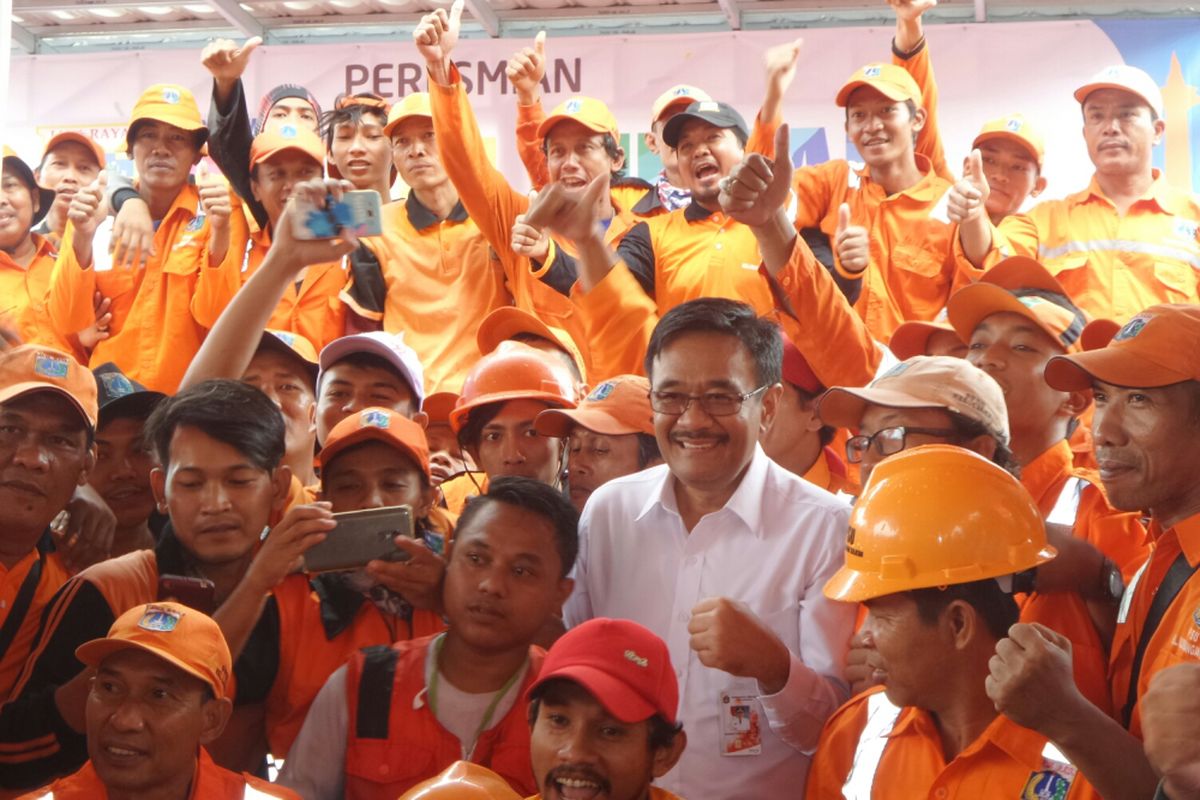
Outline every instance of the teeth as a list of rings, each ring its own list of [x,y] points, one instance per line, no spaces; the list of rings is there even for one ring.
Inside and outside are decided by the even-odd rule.
[[[562,785],[569,788],[598,788],[598,784],[594,782],[580,779],[559,779],[558,782]]]
[[[131,756],[138,755],[136,751],[126,749],[114,746],[110,746],[106,749],[111,753],[118,756]]]

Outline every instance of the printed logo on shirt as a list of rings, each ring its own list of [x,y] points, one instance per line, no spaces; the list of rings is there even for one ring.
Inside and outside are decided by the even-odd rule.
[[[1031,774],[1020,796],[1021,800],[1065,800],[1069,791],[1071,784],[1070,780],[1057,772],[1049,770],[1044,770]]]
[[[1136,337],[1143,331],[1147,324],[1153,317],[1151,315],[1141,314],[1134,317],[1121,328],[1113,338],[1113,341],[1125,341]]]
[[[629,649],[624,652],[624,657],[629,661],[643,668],[648,667],[648,659],[640,656],[634,651]]]
[[[586,400],[595,402],[602,401],[609,397],[615,389],[616,384],[612,381],[607,381],[600,384],[587,396]]]
[[[1175,234],[1185,239],[1195,239],[1200,228],[1200,224],[1184,219],[1176,219],[1174,224]]]
[[[1200,605],[1194,611],[1192,617],[1193,624],[1200,629]]]
[[[390,418],[385,412],[374,409],[369,409],[362,412],[360,416],[360,427],[373,427],[386,430],[390,427]]]
[[[137,627],[154,632],[168,633],[174,630],[183,616],[183,612],[174,609],[156,605],[148,605]]]
[[[42,377],[56,379],[64,379],[68,377],[70,365],[69,359],[47,353],[36,353],[34,361],[34,373]]]
[[[188,224],[185,229],[186,232],[198,232],[202,227],[206,221],[206,217],[203,213],[199,213]]]
[[[181,102],[181,94],[177,89],[170,87],[163,88],[163,100],[169,104],[177,104]]]
[[[1022,127],[1022,121],[1015,119],[1011,119],[1006,122],[1006,129],[1011,132],[1019,132]]]
[[[864,69],[863,73],[865,78],[875,78],[880,76],[881,72],[881,67],[878,65],[871,65]]]
[[[103,383],[106,391],[110,398],[114,399],[132,394],[136,391],[131,381],[124,374],[112,372],[114,373],[102,373],[98,376]]]

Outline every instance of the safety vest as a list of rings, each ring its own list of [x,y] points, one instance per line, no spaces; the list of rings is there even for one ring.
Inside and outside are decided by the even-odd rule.
[[[358,652],[348,663],[346,682],[348,717],[344,791],[345,800],[394,800],[414,785],[436,775],[456,761],[466,759],[460,740],[440,724],[428,703],[426,687],[426,667],[433,636],[398,643],[390,647],[372,647]],[[501,775],[522,797],[534,794],[538,789],[532,773],[527,705],[522,698],[539,673],[545,653],[539,648],[531,645],[528,666],[517,695],[518,699],[504,717],[480,734],[468,759]]]

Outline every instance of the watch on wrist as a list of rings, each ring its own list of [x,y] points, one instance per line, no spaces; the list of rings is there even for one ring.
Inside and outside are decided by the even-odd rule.
[[[1120,602],[1126,589],[1121,571],[1110,559],[1105,558],[1102,564],[1100,579],[1100,592],[1102,599],[1115,604]]]

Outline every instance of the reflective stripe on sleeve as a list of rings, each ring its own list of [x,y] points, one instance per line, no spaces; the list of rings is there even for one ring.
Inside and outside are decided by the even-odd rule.
[[[885,691],[869,696],[867,703],[868,708],[866,725],[860,735],[850,772],[842,789],[844,800],[870,800],[874,780],[884,751],[888,743],[887,735],[891,732],[902,710],[888,701]]]

